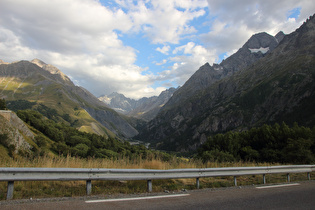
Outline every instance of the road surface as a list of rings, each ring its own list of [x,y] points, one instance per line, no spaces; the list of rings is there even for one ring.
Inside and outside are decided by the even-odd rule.
[[[9,209],[61,209],[63,210],[98,209],[169,209],[173,210],[180,209],[231,209],[315,209],[315,181],[306,181],[308,182],[292,183],[280,185],[265,185],[227,188],[194,190],[185,192],[175,193],[162,193],[157,194],[151,193],[140,195],[118,195],[119,199],[108,199],[108,197],[92,196],[80,198],[56,199],[23,200],[3,201],[0,202],[0,209],[4,210]]]

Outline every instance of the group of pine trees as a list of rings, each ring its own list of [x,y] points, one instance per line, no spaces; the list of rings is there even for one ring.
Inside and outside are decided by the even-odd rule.
[[[208,140],[198,149],[197,157],[202,159],[204,161],[237,161],[241,160],[248,161],[265,162],[288,163],[294,163],[298,164],[305,163],[314,163],[315,159],[315,127],[312,129],[306,127],[300,126],[296,123],[291,127],[284,123],[280,125],[276,123],[272,126],[266,124],[260,127],[251,129],[247,131],[237,132],[228,132],[224,134],[219,134],[209,137]]]

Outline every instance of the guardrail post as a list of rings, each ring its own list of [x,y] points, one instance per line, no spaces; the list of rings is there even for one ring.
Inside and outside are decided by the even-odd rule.
[[[14,184],[14,181],[8,181],[7,194],[7,200],[13,199]]]
[[[263,174],[263,184],[266,184],[266,176],[267,175]]]
[[[290,182],[290,174],[288,172],[287,177],[287,182]]]
[[[92,184],[91,180],[87,180],[86,183],[86,194],[89,195],[91,194],[92,188]]]
[[[152,180],[147,180],[147,190],[148,192],[152,192]]]
[[[196,178],[196,188],[199,189],[200,187],[200,185],[199,178]]]
[[[307,174],[308,180],[311,180],[311,176],[309,171]]]
[[[234,185],[237,186],[237,179],[235,175],[234,178]]]

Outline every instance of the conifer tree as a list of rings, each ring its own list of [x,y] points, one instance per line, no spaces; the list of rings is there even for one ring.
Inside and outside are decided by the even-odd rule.
[[[6,110],[7,109],[5,99],[0,99],[0,110]]]

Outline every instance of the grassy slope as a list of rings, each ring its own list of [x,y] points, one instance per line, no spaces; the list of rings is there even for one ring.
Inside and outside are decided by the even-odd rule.
[[[81,131],[91,132],[107,136],[114,136],[114,134],[107,129],[98,122],[87,113],[84,109],[80,108],[79,104],[69,98],[69,97],[64,89],[62,84],[54,83],[49,83],[45,82],[45,78],[39,75],[35,75],[37,76],[27,78],[23,80],[19,78],[9,77],[5,77],[0,79],[0,96],[2,95],[6,96],[6,101],[13,100],[17,100],[21,99],[43,104],[48,107],[56,110],[60,116],[67,114],[74,120],[77,120],[78,122],[76,126]]]

